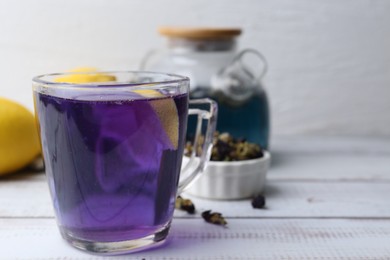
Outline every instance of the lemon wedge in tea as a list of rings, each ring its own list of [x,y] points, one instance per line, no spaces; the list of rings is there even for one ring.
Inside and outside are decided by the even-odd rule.
[[[158,117],[164,130],[168,137],[175,150],[178,146],[179,128],[179,121],[177,108],[175,103],[173,99],[166,96],[159,92],[155,90],[147,89],[141,89],[132,91],[147,98],[154,98],[148,101],[151,105]]]

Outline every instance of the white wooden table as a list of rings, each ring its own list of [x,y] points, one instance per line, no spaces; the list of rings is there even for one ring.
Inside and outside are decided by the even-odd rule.
[[[113,258],[118,259],[172,260],[181,259],[199,260],[204,259],[269,259],[300,260],[313,259],[317,260],[390,259],[390,139],[370,139],[338,138],[300,137],[302,138],[275,138],[272,151],[273,161],[269,174],[266,193],[267,209],[252,209],[249,200],[235,201],[211,201],[192,198],[199,213],[208,209],[221,212],[228,220],[228,229],[205,223],[199,214],[192,216],[176,211],[169,243],[157,249]],[[62,240],[57,230],[44,174],[40,173],[25,173],[0,179],[0,259],[109,259],[88,254],[72,248]]]

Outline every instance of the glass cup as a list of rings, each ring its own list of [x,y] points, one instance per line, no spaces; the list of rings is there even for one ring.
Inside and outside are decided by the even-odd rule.
[[[34,77],[33,82],[33,94],[47,177],[59,229],[63,238],[76,248],[100,254],[122,254],[160,245],[166,240],[172,220],[176,196],[203,171],[210,156],[217,111],[216,103],[208,99],[189,101],[189,78],[177,75],[148,72],[103,72],[50,74]],[[206,128],[205,138],[200,156],[193,153],[186,167],[181,167],[184,148],[188,114],[198,116],[197,137]],[[209,110],[193,109],[188,108],[191,103],[209,106]],[[201,127],[206,121],[208,127]]]

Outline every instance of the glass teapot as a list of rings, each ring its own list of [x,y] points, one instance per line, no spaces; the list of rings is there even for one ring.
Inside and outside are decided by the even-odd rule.
[[[217,101],[219,109],[218,113],[217,130],[221,132],[227,132],[237,138],[242,138],[258,144],[267,149],[269,144],[270,124],[267,94],[262,86],[261,80],[267,69],[266,59],[257,51],[253,49],[246,49],[236,52],[236,39],[241,33],[240,29],[183,28],[169,27],[163,27],[158,29],[161,35],[168,37],[168,48],[164,51],[154,50],[147,53],[141,63],[141,69],[158,71],[178,74],[188,76],[191,82],[191,98],[199,98],[208,97]],[[189,130],[196,123],[189,120]]]

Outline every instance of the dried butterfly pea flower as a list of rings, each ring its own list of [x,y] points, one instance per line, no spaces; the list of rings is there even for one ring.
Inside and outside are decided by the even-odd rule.
[[[239,160],[244,160],[262,157],[263,155],[263,153],[258,145],[246,142],[242,142],[244,143],[237,143],[235,151],[236,158]]]
[[[251,202],[253,208],[255,208],[259,209],[264,208],[264,207],[266,203],[265,198],[263,195],[259,195],[255,197],[254,197]]]
[[[256,144],[247,142],[245,138],[240,138],[236,139],[232,137],[229,133],[221,133],[215,132],[213,142],[213,147],[211,157],[211,161],[237,161],[253,159],[263,157],[263,152],[260,146]],[[190,142],[186,142],[185,155],[190,156],[194,148]],[[199,145],[196,149],[196,153],[197,155],[201,154],[202,150],[201,148],[203,143],[204,137],[200,135],[200,139]]]
[[[227,143],[233,142],[233,139],[231,135],[226,132],[224,133],[222,133],[218,136],[217,136],[220,141]]]
[[[212,224],[226,226],[227,224],[226,220],[224,218],[221,213],[215,212],[211,212],[211,210],[206,211],[202,212],[202,216],[205,221]]]
[[[229,144],[220,140],[216,140],[216,141],[213,148],[211,158],[212,161],[226,161],[226,158],[228,158],[233,149],[232,148]]]
[[[178,196],[175,202],[175,208],[178,209],[183,210],[190,214],[194,214],[195,212],[195,207],[191,200],[182,198],[181,196]]]

